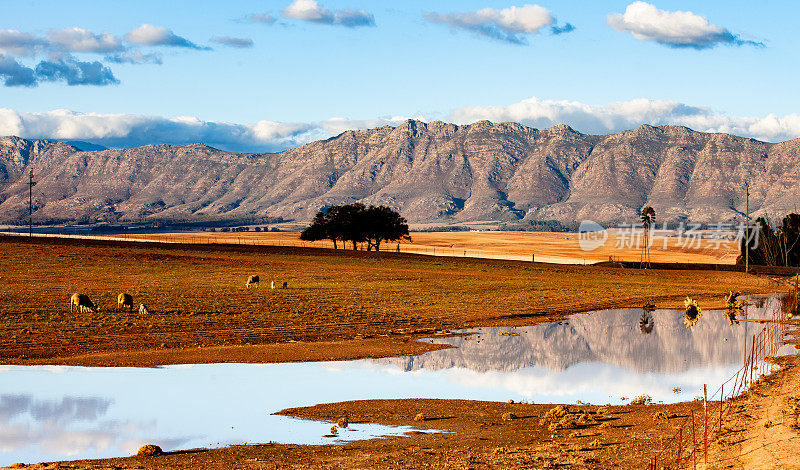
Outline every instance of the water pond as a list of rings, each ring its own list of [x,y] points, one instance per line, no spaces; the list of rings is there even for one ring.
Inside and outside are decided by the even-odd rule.
[[[683,311],[656,310],[643,320],[641,309],[621,309],[570,316],[566,321],[521,328],[481,328],[469,336],[439,337],[428,340],[456,346],[414,357],[319,363],[271,364],[219,364],[172,366],[156,368],[93,368],[50,366],[0,366],[0,466],[18,462],[33,462],[131,455],[143,444],[156,443],[166,450],[224,446],[241,443],[283,443],[316,444],[402,434],[410,428],[355,424],[335,438],[326,437],[332,424],[271,415],[284,408],[358,399],[383,398],[447,398],[504,401],[510,399],[540,403],[573,403],[620,404],[634,396],[647,394],[655,401],[671,402],[689,400],[702,393],[703,383],[715,386],[729,377],[741,366],[745,341],[744,324],[730,324],[720,311],[705,311],[699,323],[689,329],[683,325]],[[782,301],[776,295],[757,298],[749,309],[749,317],[769,317]],[[781,354],[793,353],[794,348],[787,345]]]

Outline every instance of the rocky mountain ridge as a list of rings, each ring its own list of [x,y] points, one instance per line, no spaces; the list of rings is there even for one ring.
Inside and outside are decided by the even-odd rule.
[[[28,213],[27,171],[35,170],[35,221],[101,221],[231,219],[271,217],[306,221],[321,207],[357,201],[393,206],[412,222],[445,223],[475,221],[555,220],[565,223],[589,219],[604,223],[635,221],[642,205],[654,206],[660,221],[726,222],[739,218],[744,210],[744,186],[747,181],[751,188],[751,211],[779,215],[794,209],[800,188],[800,139],[774,144],[726,134],[701,133],[680,126],[644,126],[610,135],[585,135],[563,124],[540,130],[513,123],[478,122],[464,125],[409,120],[399,126],[350,131],[277,154],[232,153],[197,144],[180,146],[152,145],[129,149],[81,151],[67,143],[11,137],[0,138],[0,221],[19,220]]]

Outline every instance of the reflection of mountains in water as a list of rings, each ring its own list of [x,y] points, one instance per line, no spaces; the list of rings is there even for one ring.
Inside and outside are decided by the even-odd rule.
[[[540,366],[556,370],[562,370],[579,363],[592,362],[605,363],[639,372],[674,373],[694,368],[734,364],[742,360],[744,345],[744,324],[730,325],[722,310],[705,310],[697,325],[687,329],[683,322],[684,312],[676,310],[657,310],[650,313],[655,326],[649,334],[642,333],[639,323],[643,313],[643,309],[621,309],[574,315],[562,323],[552,323],[516,328],[501,327],[481,328],[469,339],[462,337],[444,338],[436,341],[457,347],[450,349],[435,351],[419,356],[387,359],[382,361],[393,363],[407,371],[423,369],[436,370],[459,367],[481,372],[490,371],[511,371],[533,366]],[[749,318],[764,318],[770,316],[772,309],[780,309],[780,298],[770,297],[764,301],[754,302],[749,308]],[[749,330],[748,336],[762,328],[759,324]],[[501,332],[519,333],[519,336],[503,336]]]

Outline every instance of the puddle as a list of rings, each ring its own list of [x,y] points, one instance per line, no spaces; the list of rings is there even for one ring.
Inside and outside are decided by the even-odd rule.
[[[565,322],[518,328],[482,328],[469,337],[438,338],[429,340],[458,346],[413,357],[340,362],[281,364],[220,364],[169,366],[154,369],[35,366],[0,366],[0,464],[133,455],[142,444],[154,443],[166,450],[265,442],[315,444],[402,434],[411,428],[354,423],[335,439],[325,438],[332,424],[270,415],[285,408],[349,400],[379,398],[449,398],[502,401],[510,399],[540,403],[573,403],[620,404],[637,395],[648,394],[655,401],[672,402],[690,400],[701,394],[704,382],[714,387],[728,378],[741,366],[745,344],[744,326],[730,324],[720,311],[705,311],[698,325],[686,329],[681,311],[655,310],[642,331],[641,309],[625,309],[570,316]],[[767,318],[781,303],[777,296],[760,298],[749,310],[750,318]],[[762,327],[750,324],[748,337]],[[784,347],[783,354],[795,353],[792,345]]]

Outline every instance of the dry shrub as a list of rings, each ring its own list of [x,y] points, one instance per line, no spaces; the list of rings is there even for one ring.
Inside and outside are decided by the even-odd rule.
[[[669,419],[669,416],[663,411],[658,411],[653,415],[654,420],[665,420]]]
[[[613,427],[613,425],[612,424],[608,422],[603,422],[605,423],[600,424],[598,428],[601,429],[609,429]]]
[[[424,421],[425,419],[425,417],[423,413],[419,413],[414,417],[414,421]]]
[[[138,456],[157,456],[162,454],[163,452],[159,446],[150,444],[140,447],[137,453]]]
[[[563,405],[559,405],[550,409],[543,417],[540,421],[540,424],[546,424],[550,422],[556,421],[569,413],[569,409]]]
[[[349,424],[347,417],[341,417],[337,422],[337,423],[340,428],[347,428]]]
[[[648,395],[645,394],[637,396],[635,398],[631,400],[630,404],[633,405],[648,405],[652,404],[652,399],[653,398]]]
[[[597,422],[592,416],[585,412],[579,414],[576,422],[577,422],[578,425],[585,426],[597,424]]]
[[[603,446],[600,440],[599,439],[595,439],[588,444],[588,448],[589,447],[593,449],[597,449]]]
[[[550,423],[547,430],[554,431],[561,429],[573,429],[578,427],[578,424],[575,418],[570,415],[566,415],[559,419],[558,421]]]
[[[510,421],[516,419],[517,419],[517,415],[513,413],[509,412],[506,412],[502,414],[502,417],[503,421]]]

